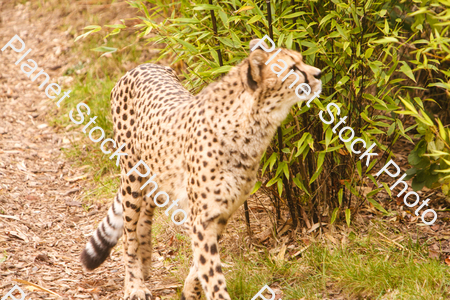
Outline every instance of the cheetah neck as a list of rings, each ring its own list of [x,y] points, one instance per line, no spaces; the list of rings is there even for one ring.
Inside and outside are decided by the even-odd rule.
[[[269,111],[260,105],[265,102],[258,99],[262,97],[261,92],[250,93],[245,88],[243,83],[239,79],[237,75],[230,72],[230,73],[219,81],[208,86],[198,96],[204,104],[206,120],[224,147],[226,147],[233,156],[238,152],[240,157],[245,158],[249,165],[259,164],[262,155],[269,145],[275,133],[276,129],[287,116],[289,109],[279,109],[275,111]],[[272,99],[272,103],[277,102]]]

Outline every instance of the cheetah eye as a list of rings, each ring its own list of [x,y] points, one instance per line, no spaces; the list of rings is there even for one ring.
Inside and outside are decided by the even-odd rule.
[[[300,71],[300,70],[295,64],[290,68],[293,69],[295,71]]]

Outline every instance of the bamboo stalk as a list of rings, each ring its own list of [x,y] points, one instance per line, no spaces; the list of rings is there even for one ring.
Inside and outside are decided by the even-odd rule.
[[[293,13],[297,12],[295,10],[295,0],[291,0],[291,5],[293,6],[292,10],[292,14]],[[298,43],[297,42],[293,42],[295,43],[296,50],[299,51],[300,51],[300,48]],[[296,24],[297,17],[294,17],[293,19],[293,23]]]
[[[292,200],[290,187],[289,182],[285,176],[284,174],[281,174],[284,188],[286,192],[286,195],[289,208],[293,222],[293,227],[296,228],[297,226],[297,214],[296,209]],[[272,13],[270,0],[266,0],[268,16],[269,36],[273,41]],[[278,127],[277,131],[278,137],[278,141],[280,160],[282,163],[284,160],[284,156],[282,150],[283,148],[282,131],[281,127]]]
[[[213,25],[213,30],[216,37],[217,35],[217,27],[215,15],[213,10],[210,10],[211,17]],[[223,62],[222,58],[221,51],[222,50],[218,49],[216,50],[218,55],[219,61],[220,66],[223,66]],[[209,4],[212,5],[212,0],[209,0]],[[219,43],[216,43],[216,46],[220,47]]]

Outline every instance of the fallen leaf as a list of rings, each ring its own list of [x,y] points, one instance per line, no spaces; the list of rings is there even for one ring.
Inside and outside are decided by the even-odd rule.
[[[431,225],[431,229],[435,231],[438,231],[440,227],[440,225],[433,225],[432,227]]]
[[[336,239],[331,235],[327,233],[325,233],[325,235],[333,244],[338,245],[338,243]]]
[[[343,149],[341,148],[338,150],[339,154],[344,155],[348,155],[349,153]]]
[[[291,257],[295,257],[299,255],[310,247],[310,245],[307,246],[303,248],[299,251],[292,255],[294,256]]]
[[[70,178],[68,177],[64,177],[65,180],[69,182],[74,182],[88,177],[88,174],[86,174],[79,176]]]
[[[278,262],[284,261],[285,258],[286,246],[284,243],[280,250],[276,258]]]
[[[65,201],[66,205],[69,206],[74,206],[81,207],[82,205],[82,203],[77,201]]]
[[[47,254],[40,254],[35,257],[35,262],[36,260],[39,261],[48,262],[49,260],[49,258]]]
[[[445,257],[445,263],[450,266],[450,257],[449,255],[446,259]]]
[[[61,297],[60,295],[52,291],[38,285],[27,281],[18,279],[14,279],[14,281],[24,284],[26,284],[30,286],[32,286],[40,290],[47,292],[56,296]]]
[[[17,168],[22,171],[26,171],[27,169],[24,163],[25,162],[20,162],[22,163],[17,163]]]
[[[263,242],[269,238],[272,234],[272,228],[269,228],[255,235],[255,237],[256,239],[260,241],[258,242]]]
[[[320,223],[317,223],[313,225],[310,230],[307,231],[307,233],[311,233],[312,232],[318,228],[320,227]],[[328,224],[326,223],[321,223],[323,225],[321,226],[326,225]]]
[[[19,231],[8,231],[10,232],[6,232],[6,234],[23,240],[28,243],[29,241],[28,237],[26,235]]]
[[[433,259],[439,259],[439,252],[431,250],[429,250],[429,257]]]

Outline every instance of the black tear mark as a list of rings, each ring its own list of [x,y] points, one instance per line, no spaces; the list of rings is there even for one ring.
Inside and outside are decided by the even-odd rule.
[[[309,81],[305,72],[299,69],[299,70],[305,78],[305,83],[309,85]]]

